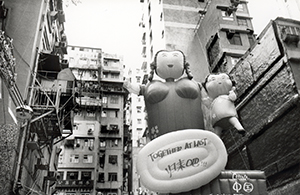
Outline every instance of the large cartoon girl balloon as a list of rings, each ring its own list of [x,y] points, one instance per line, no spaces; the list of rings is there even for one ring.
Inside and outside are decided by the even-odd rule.
[[[151,74],[149,78],[150,82],[144,86],[134,87],[128,83],[126,88],[130,88],[134,92],[144,96],[146,109],[148,116],[148,126],[152,139],[169,132],[182,129],[203,129],[204,127],[203,115],[201,107],[201,84],[193,80],[190,72],[188,63],[186,63],[184,54],[179,50],[171,51],[162,50],[157,52],[154,62],[151,65]],[[153,79],[155,72],[160,79]],[[187,76],[182,78],[185,70]]]
[[[223,130],[230,128],[230,125],[234,127],[240,134],[245,135],[246,131],[245,130],[239,121],[236,109],[234,103],[237,97],[234,90],[233,84],[228,74],[224,73],[220,73],[218,74],[210,74],[206,79],[203,85],[206,90],[208,95],[212,102],[209,106],[211,110],[211,117],[212,125],[216,134],[220,136]]]

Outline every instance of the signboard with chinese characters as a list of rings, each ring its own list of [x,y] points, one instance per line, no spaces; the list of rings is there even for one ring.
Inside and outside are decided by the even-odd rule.
[[[210,195],[225,195],[223,194],[230,195],[267,195],[266,180],[265,175],[263,171],[255,170],[223,170],[219,176],[210,182],[210,183],[190,192],[191,195],[197,195],[201,194]]]

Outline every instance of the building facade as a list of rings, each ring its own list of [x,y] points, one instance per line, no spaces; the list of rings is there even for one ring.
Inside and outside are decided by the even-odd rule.
[[[283,18],[278,18],[268,24],[258,38],[256,42],[245,54],[230,72],[234,80],[237,84],[237,90],[238,96],[237,107],[241,121],[249,134],[241,139],[229,132],[225,133],[223,139],[228,149],[229,159],[227,166],[228,169],[259,169],[265,172],[267,179],[267,186],[269,194],[296,194],[300,191],[299,168],[299,155],[295,154],[299,151],[300,146],[299,125],[297,118],[299,111],[299,71],[298,67],[300,63],[299,55],[300,25],[300,21]]]
[[[68,129],[68,133],[72,131],[72,115],[73,99],[72,87],[74,79],[62,61],[63,57],[66,53],[67,38],[64,32],[64,12],[61,0],[43,1],[18,1],[12,0],[0,2],[1,23],[1,44],[0,101],[1,112],[0,116],[1,132],[1,151],[4,155],[0,157],[1,170],[0,179],[0,194],[51,194],[55,191],[58,154],[60,150],[55,144],[61,140],[64,129]]]
[[[68,46],[68,58],[69,66],[76,79],[76,104],[74,120],[74,130],[72,135],[67,137],[62,143],[62,151],[59,158],[59,179],[57,187],[57,194],[64,195],[78,195],[95,195],[93,194],[114,195],[125,194],[127,189],[124,184],[127,182],[127,162],[128,158],[124,151],[124,146],[127,144],[128,134],[123,132],[129,128],[124,128],[124,112],[126,93],[122,86],[123,82],[123,60],[121,56],[104,53],[100,48],[94,48],[74,46]]]

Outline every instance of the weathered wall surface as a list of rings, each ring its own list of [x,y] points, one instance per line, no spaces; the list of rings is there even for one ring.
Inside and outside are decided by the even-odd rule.
[[[0,149],[1,153],[0,158],[0,194],[2,195],[6,195],[10,194],[12,186],[12,182],[14,179],[13,171],[15,162],[16,162],[16,154],[18,135],[18,131],[17,125],[13,124],[13,125],[9,124],[5,124],[0,126]]]
[[[272,22],[262,34],[257,45],[256,44],[234,68],[231,73],[236,82],[237,92],[239,97],[237,103],[240,120],[249,134],[244,137],[239,136],[233,129],[228,130],[222,138],[228,150],[229,155],[227,169],[245,169],[264,170],[267,177],[267,183],[269,194],[295,194],[299,193],[300,168],[299,164],[300,160],[300,128],[300,103],[296,76],[299,72],[290,66],[295,62],[291,63],[286,55],[285,46],[279,37],[276,25]]]

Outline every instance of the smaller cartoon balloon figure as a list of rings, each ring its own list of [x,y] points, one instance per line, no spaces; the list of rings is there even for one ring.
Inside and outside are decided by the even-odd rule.
[[[211,117],[212,125],[216,134],[219,136],[221,136],[222,131],[229,128],[231,125],[235,127],[240,134],[244,136],[246,132],[241,124],[238,119],[237,112],[234,103],[237,97],[234,91],[235,87],[233,87],[233,84],[228,74],[224,73],[220,73],[218,74],[210,74],[206,79],[203,85],[208,95],[212,100],[210,107],[211,111]]]

